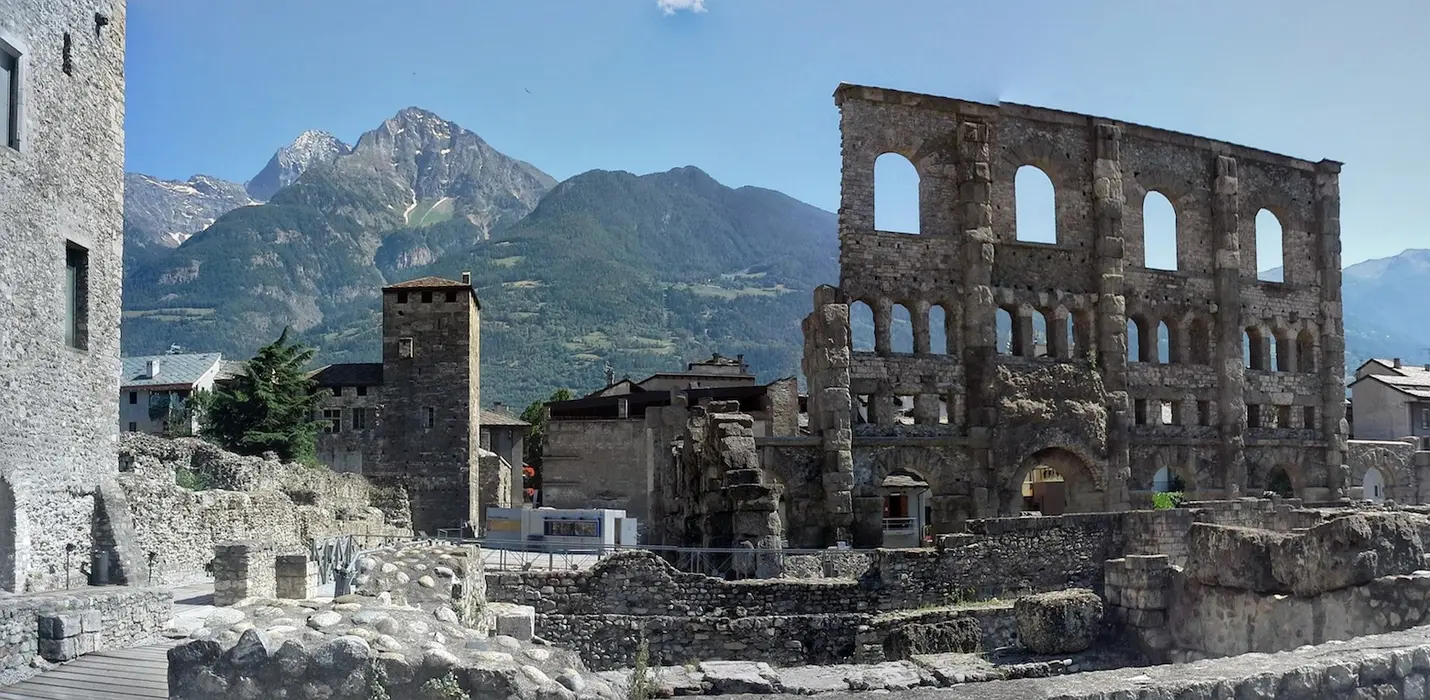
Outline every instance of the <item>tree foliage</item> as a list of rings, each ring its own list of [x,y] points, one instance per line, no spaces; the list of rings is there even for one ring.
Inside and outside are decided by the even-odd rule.
[[[261,348],[242,374],[202,395],[201,435],[228,450],[249,455],[258,455],[271,450],[283,459],[310,462],[315,460],[316,434],[321,423],[312,418],[321,400],[306,370],[315,350],[289,339],[289,332],[286,327],[277,340]]]
[[[534,401],[521,413],[521,419],[530,424],[524,444],[524,460],[531,470],[523,469],[524,487],[529,495],[541,487],[541,467],[547,423],[547,415],[544,403],[572,400],[573,396],[570,390],[562,388],[552,393],[547,401]]]

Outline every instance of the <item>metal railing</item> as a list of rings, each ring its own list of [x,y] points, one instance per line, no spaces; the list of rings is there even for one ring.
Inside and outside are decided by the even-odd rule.
[[[786,572],[792,558],[806,558],[801,569],[829,570],[832,558],[854,554],[867,554],[869,550],[839,549],[808,549],[740,547],[728,548],[699,548],[658,545],[595,545],[585,546],[533,541],[488,539],[463,541],[481,546],[487,570],[523,571],[538,570],[560,571],[585,569],[616,553],[624,551],[648,551],[663,558],[679,570],[725,578],[762,578],[779,576]]]

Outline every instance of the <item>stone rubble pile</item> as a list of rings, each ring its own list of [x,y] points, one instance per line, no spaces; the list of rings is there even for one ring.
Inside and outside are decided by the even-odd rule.
[[[464,626],[452,607],[423,608],[395,603],[386,592],[376,597],[348,595],[330,601],[259,600],[240,607],[218,609],[188,633],[188,641],[170,651],[169,679],[172,698],[347,698],[369,700],[380,685],[390,698],[422,697],[422,687],[452,674],[457,684],[474,697],[528,697],[549,700],[614,697],[607,683],[587,672],[574,653]]]

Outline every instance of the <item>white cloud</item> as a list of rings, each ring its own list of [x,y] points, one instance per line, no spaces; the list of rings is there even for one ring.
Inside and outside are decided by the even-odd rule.
[[[687,10],[694,13],[702,13],[706,11],[705,0],[657,0],[658,6],[665,15],[672,15],[681,10]]]

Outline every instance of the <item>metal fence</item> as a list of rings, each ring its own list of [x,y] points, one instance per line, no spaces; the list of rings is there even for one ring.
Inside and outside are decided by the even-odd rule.
[[[472,540],[463,541],[481,546],[487,570],[520,571],[543,570],[556,571],[586,569],[615,553],[623,551],[649,551],[663,558],[679,570],[725,578],[771,578],[786,575],[794,569],[809,575],[824,575],[841,568],[838,564],[841,557],[869,553],[863,550],[845,549],[819,549],[695,548],[658,545],[573,546],[569,545],[505,540]]]

